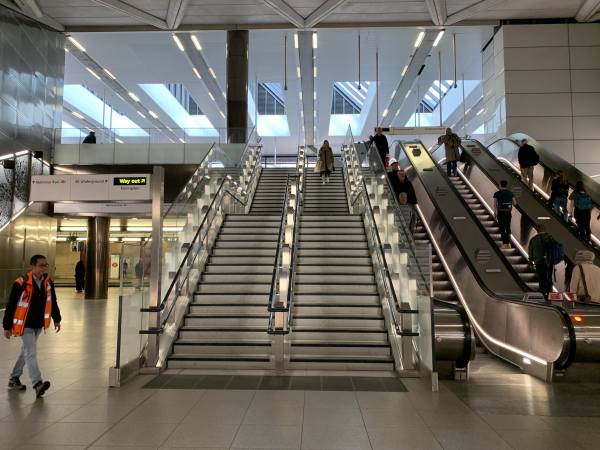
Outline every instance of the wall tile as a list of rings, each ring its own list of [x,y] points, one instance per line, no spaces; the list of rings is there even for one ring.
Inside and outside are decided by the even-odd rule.
[[[574,117],[573,120],[574,134],[574,138],[580,140],[591,140],[600,139],[600,115],[595,117]]]
[[[597,46],[600,42],[600,25],[596,23],[583,23],[579,24],[569,24],[569,36],[570,46]]]
[[[575,140],[574,143],[575,160],[578,164],[581,163],[591,163],[596,164],[600,163],[600,160],[598,156],[600,153],[600,139],[598,140]]]
[[[573,47],[570,49],[571,55],[571,69],[600,69],[600,45],[595,47]]]
[[[505,70],[542,70],[569,69],[569,56],[568,47],[538,47],[534,48],[505,48],[504,52]]]
[[[566,46],[569,44],[568,37],[568,26],[565,24],[528,24],[526,25],[509,25],[503,27],[504,35],[504,44],[505,48],[518,47],[547,47]]]
[[[555,141],[547,140],[539,141],[543,148],[549,150],[562,158],[566,161],[572,163],[575,161],[574,156],[574,145],[572,140]]]
[[[506,88],[507,93],[561,93],[570,92],[570,82],[569,78],[570,72],[566,70],[505,70]]]
[[[566,93],[548,94],[507,94],[506,99],[508,115],[512,117],[517,116],[536,116],[540,117],[557,116],[566,116],[570,117],[572,115],[571,100],[571,93]]]
[[[571,70],[571,84],[573,92],[600,92],[600,70]]]
[[[575,116],[600,116],[600,91],[595,93],[573,93],[573,110]]]
[[[573,129],[571,117],[507,117],[507,132],[510,134],[521,132],[528,134],[537,140],[569,140],[573,139]]]

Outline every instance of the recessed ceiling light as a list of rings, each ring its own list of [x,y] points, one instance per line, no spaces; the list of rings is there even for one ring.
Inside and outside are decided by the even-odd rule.
[[[201,80],[202,78],[200,74],[196,68],[194,67],[193,66],[193,70],[194,74],[198,77],[197,78]]]
[[[185,49],[181,41],[177,35],[173,34],[172,36],[177,46],[182,52],[186,50]]]
[[[423,31],[421,31],[418,36],[416,41],[415,42],[414,47],[417,48],[420,46],[425,37],[425,32]]]
[[[195,47],[198,51],[201,51],[202,49],[202,47],[200,43],[195,35],[191,35],[191,39]]]
[[[100,80],[101,80],[100,76],[94,71],[88,67],[86,67],[86,70],[97,79]]]
[[[154,112],[151,110],[148,111],[148,112],[150,116],[151,116],[155,119],[158,119],[158,115]]]
[[[73,111],[72,114],[73,115],[78,118],[82,120],[84,119],[84,116],[78,112],[77,111]]]
[[[129,92],[128,94],[130,98],[132,98],[135,102],[139,102],[140,100],[138,96],[132,92]]]
[[[441,30],[438,34],[433,44],[433,47],[437,47],[437,46],[441,40],[444,34],[445,30]]]
[[[117,78],[107,69],[105,68],[103,69],[106,74],[112,79],[114,80]]]
[[[69,36],[68,39],[73,45],[81,51],[84,52],[86,52],[86,50],[76,39],[71,36]]]

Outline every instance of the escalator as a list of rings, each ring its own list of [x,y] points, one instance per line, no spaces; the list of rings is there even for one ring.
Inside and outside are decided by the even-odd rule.
[[[486,147],[494,157],[513,172],[518,174],[518,141],[525,139],[534,147],[540,158],[540,162],[534,169],[534,189],[544,200],[549,199],[551,183],[559,169],[563,172],[572,191],[577,181],[582,181],[593,202],[592,218],[591,225],[593,246],[600,246],[600,221],[594,219],[600,214],[600,186],[596,180],[579,170],[572,164],[563,159],[553,152],[549,150],[532,138],[522,133],[518,133],[498,140]],[[571,220],[571,227],[576,226]]]
[[[397,158],[401,166],[407,169],[407,173],[414,186],[419,202],[420,217],[434,246],[438,251],[448,271],[458,296],[481,343],[491,352],[530,373],[548,381],[568,367],[575,357],[575,337],[573,323],[561,309],[543,304],[522,302],[522,297],[529,288],[521,277],[507,265],[499,248],[455,186],[439,168],[436,162],[420,142],[410,142],[399,147]]]

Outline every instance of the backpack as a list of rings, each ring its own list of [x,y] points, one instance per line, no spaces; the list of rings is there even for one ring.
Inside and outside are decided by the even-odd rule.
[[[548,264],[552,267],[560,263],[561,262],[565,261],[565,254],[563,245],[552,238],[551,237],[549,241],[546,245],[547,259]]]
[[[532,161],[531,161],[533,166],[538,165],[540,160],[539,154],[533,149],[531,157]]]
[[[592,207],[592,203],[591,198],[587,193],[583,193],[581,192],[576,194],[575,199],[575,207],[580,210],[590,210]]]

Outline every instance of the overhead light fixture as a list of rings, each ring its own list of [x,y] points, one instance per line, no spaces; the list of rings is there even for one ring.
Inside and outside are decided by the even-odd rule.
[[[313,32],[312,37],[312,43],[313,49],[317,49],[318,47],[318,36],[316,32]]]
[[[317,75],[317,68],[318,67],[314,66],[313,71],[313,75],[316,79]]]
[[[297,77],[300,78],[301,78],[301,75],[300,68],[301,67],[297,66]]]
[[[180,51],[184,52],[185,50],[185,49],[181,41],[177,35],[176,34],[172,34],[173,39],[175,42]]]
[[[121,139],[117,138],[115,138],[115,141],[118,143],[122,144],[124,143]]]
[[[146,117],[142,112],[138,111],[137,112],[142,118],[146,119]]]
[[[155,119],[158,119],[158,116],[154,111],[150,110],[148,112],[150,116],[151,116]]]
[[[197,78],[201,80],[202,78],[198,70],[194,67],[193,70],[194,74],[198,77]]]
[[[397,92],[397,88],[396,90],[395,88],[391,95],[391,99],[393,99],[395,96]]]
[[[73,110],[72,115],[82,120],[84,119],[84,116],[78,112]]]
[[[65,52],[69,53],[68,47],[67,49],[66,47],[64,48]]]
[[[417,48],[420,46],[425,37],[425,32],[423,31],[421,31],[418,36],[416,41],[415,42],[414,47]]]
[[[212,77],[216,79],[217,77],[214,71],[211,67],[209,67],[209,71],[212,76]]]
[[[86,70],[97,79],[100,80],[101,80],[100,76],[93,70],[88,67],[86,67]]]
[[[129,97],[132,98],[135,102],[139,102],[140,100],[138,96],[132,92],[128,92]]]
[[[382,116],[382,117],[386,117],[388,113],[388,109],[387,108],[383,111]]]
[[[107,69],[105,68],[103,69],[106,74],[112,79],[114,80],[117,78]]]
[[[223,112],[219,110],[220,115],[224,118],[226,117],[224,113]]]
[[[408,65],[405,65],[401,74],[401,76],[404,76],[406,74],[408,69]]]
[[[179,138],[179,140],[181,143],[185,143],[185,140],[183,138]]]
[[[482,114],[485,110],[486,109],[482,109],[480,110],[475,114],[478,116]]]
[[[410,96],[411,92],[410,88],[405,96],[405,98],[408,98]]]
[[[296,32],[294,35],[294,48],[297,49],[298,49],[298,35]]]
[[[437,47],[437,46],[441,40],[445,32],[445,30],[441,30],[438,34],[433,44],[433,47]]]
[[[208,94],[210,98],[214,103],[215,99],[211,92],[208,92]]]
[[[86,50],[76,39],[71,36],[69,36],[68,39],[73,45],[81,51],[84,52],[86,52]]]
[[[29,154],[29,150],[22,150],[17,152],[16,151],[15,156],[22,156],[28,154]]]
[[[200,43],[195,35],[191,35],[191,39],[195,47],[198,51],[201,51],[202,49],[202,47]]]

